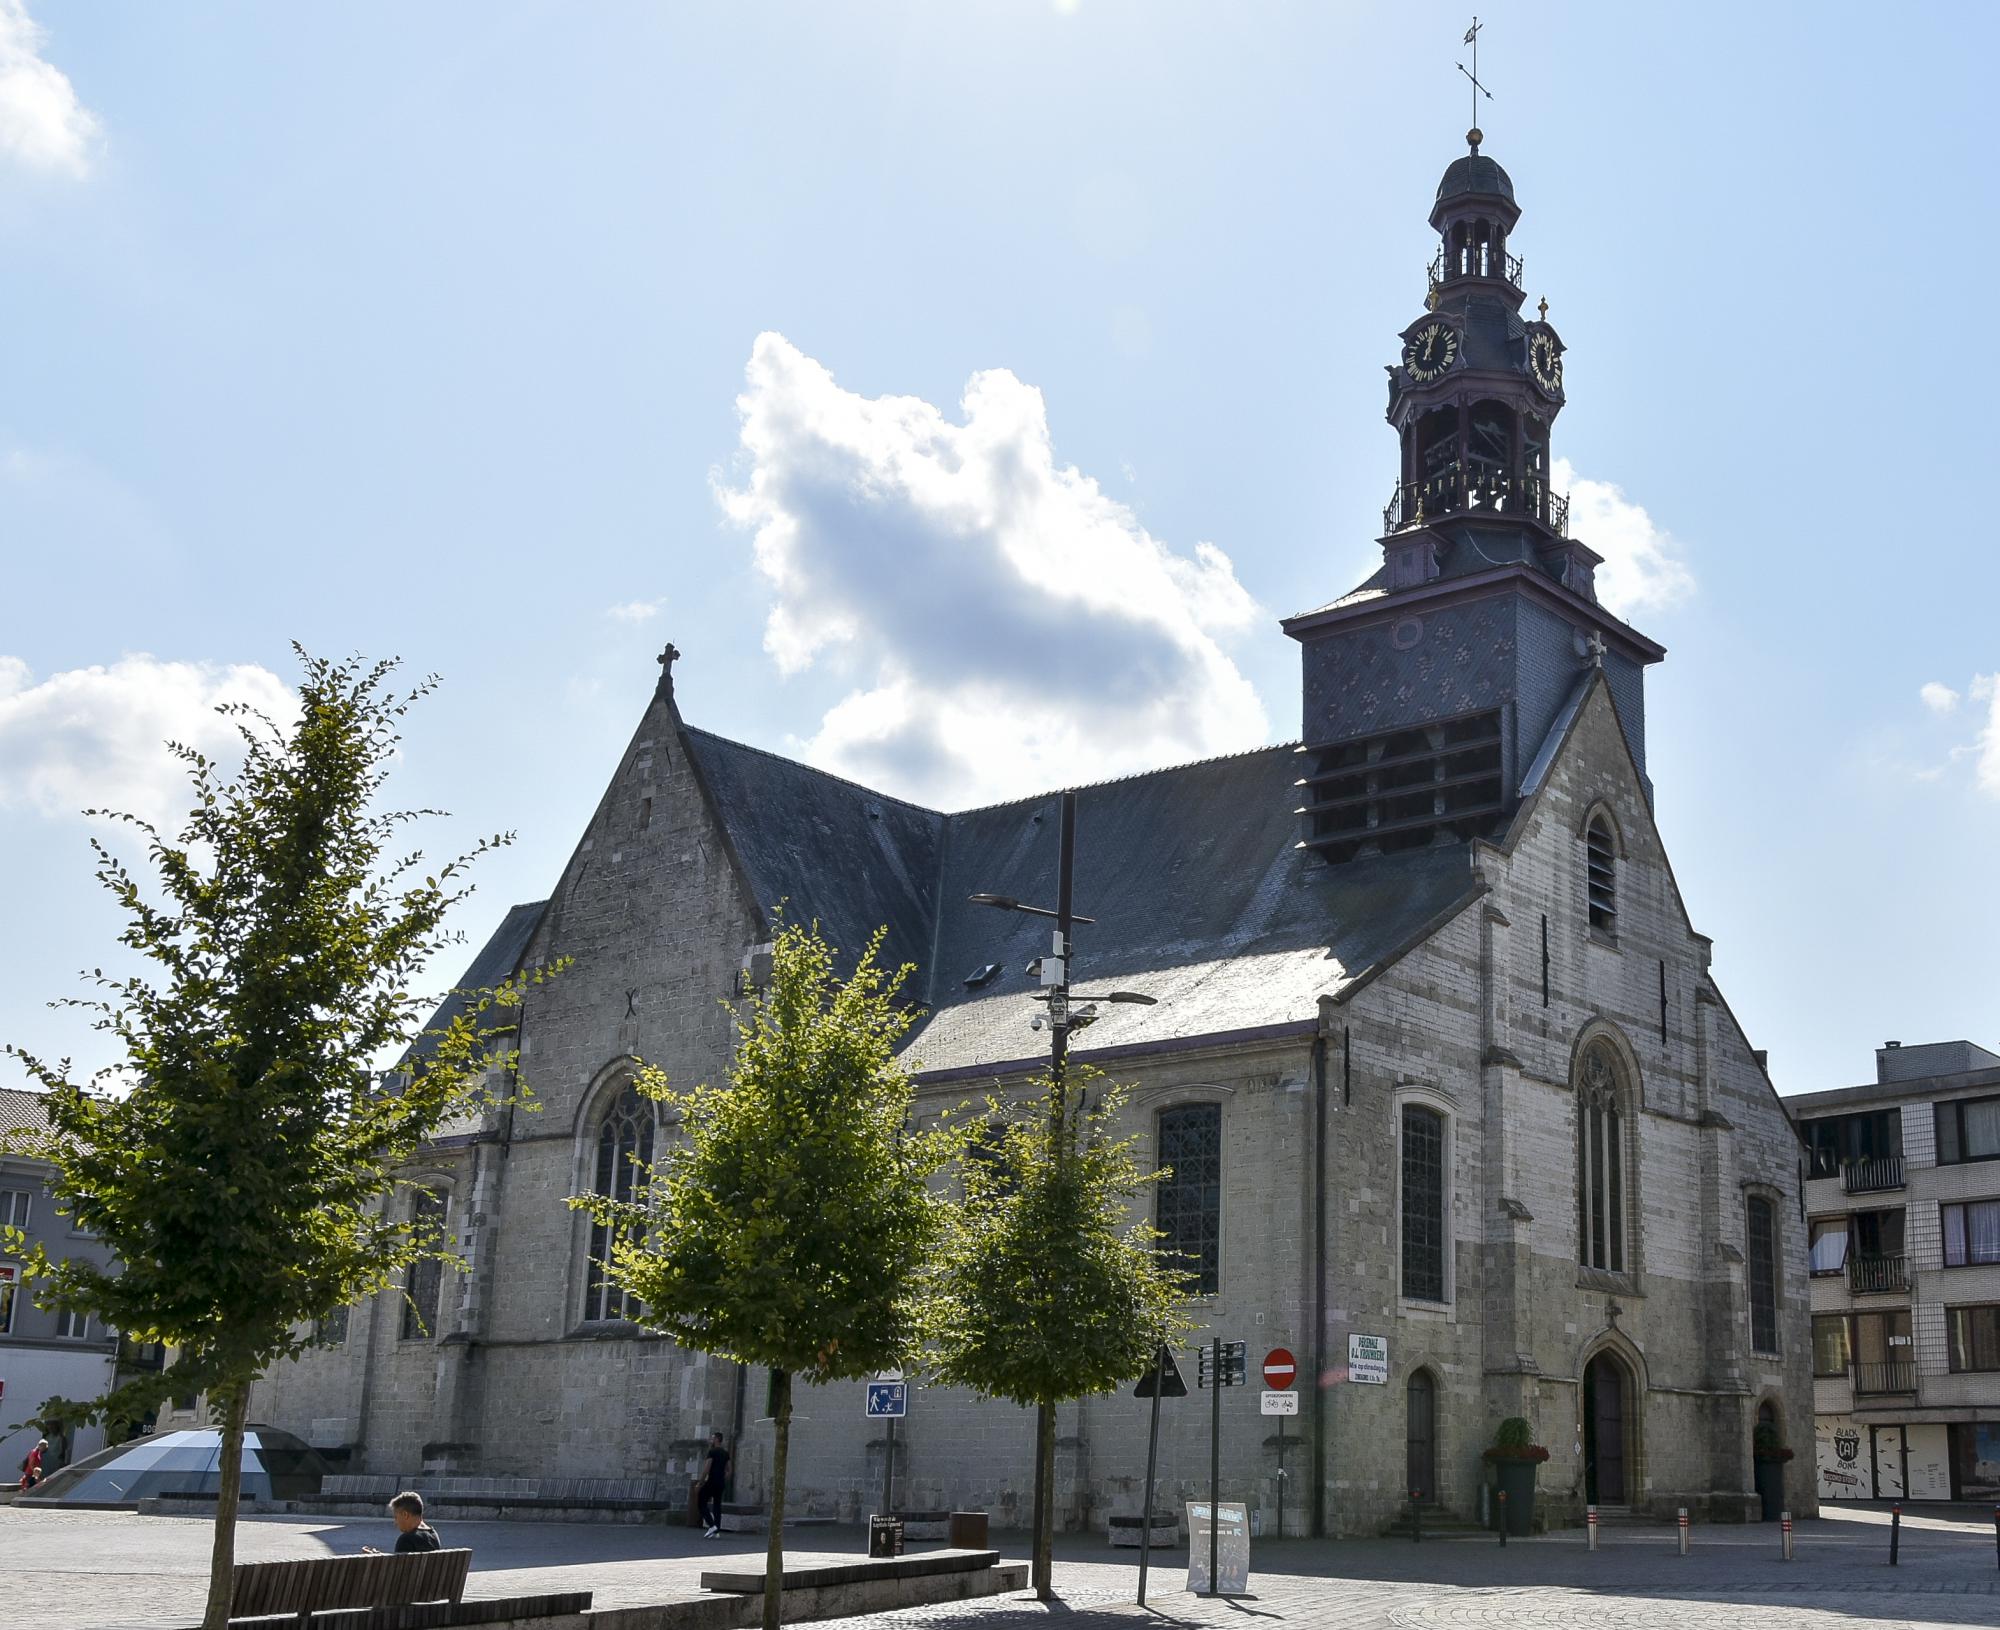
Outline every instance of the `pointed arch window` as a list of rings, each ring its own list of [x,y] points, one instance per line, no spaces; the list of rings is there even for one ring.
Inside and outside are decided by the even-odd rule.
[[[657,1118],[653,1104],[629,1080],[614,1098],[598,1127],[593,1174],[593,1191],[625,1202],[633,1199],[639,1178],[638,1168],[653,1161]],[[629,1320],[638,1318],[641,1304],[609,1278],[603,1265],[611,1253],[614,1232],[605,1224],[592,1224],[582,1317],[587,1320]]]
[[[1615,932],[1617,912],[1616,891],[1616,845],[1609,821],[1602,814],[1592,817],[1586,832],[1586,858],[1589,924],[1593,928],[1609,933]]]
[[[1756,1353],[1775,1354],[1779,1351],[1778,1322],[1778,1257],[1776,1212],[1772,1201],[1763,1195],[1751,1195],[1747,1202],[1746,1231],[1746,1260],[1752,1348]]]
[[[1599,1042],[1585,1049],[1578,1088],[1577,1182],[1581,1264],[1585,1267],[1621,1274],[1626,1268],[1625,1134],[1619,1069],[1609,1045]]]
[[[398,1338],[404,1340],[430,1339],[436,1337],[443,1264],[437,1256],[427,1256],[412,1264],[407,1277]],[[449,1202],[446,1193],[436,1188],[419,1188],[413,1200],[411,1218],[413,1232],[421,1240],[442,1245],[448,1216]]]
[[[1445,1116],[1422,1104],[1404,1103],[1401,1118],[1401,1241],[1402,1295],[1407,1298],[1442,1304],[1446,1299],[1445,1159],[1446,1137]]]
[[[1212,1103],[1196,1103],[1162,1110],[1157,1119],[1158,1164],[1167,1171],[1156,1187],[1156,1227],[1161,1235],[1160,1250],[1189,1275],[1188,1294],[1203,1296],[1219,1292],[1221,1209],[1221,1105]]]

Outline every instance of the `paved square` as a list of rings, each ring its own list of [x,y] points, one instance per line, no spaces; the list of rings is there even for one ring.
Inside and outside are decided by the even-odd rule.
[[[1256,1542],[1249,1599],[1205,1600],[1186,1594],[1184,1551],[1157,1555],[1146,1610],[1135,1608],[1136,1557],[1080,1535],[1059,1543],[1057,1605],[1019,1595],[874,1617],[870,1630],[1045,1630],[1129,1630],[1146,1621],[1189,1630],[1283,1630],[1483,1630],[1817,1630],[1821,1627],[2000,1625],[2000,1575],[1990,1521],[1906,1517],[1900,1567],[1887,1567],[1887,1515],[1875,1511],[1847,1511],[1800,1525],[1796,1562],[1780,1560],[1775,1526],[1697,1529],[1694,1555],[1678,1557],[1671,1530],[1612,1529],[1595,1555],[1572,1533],[1499,1547],[1489,1540]],[[209,1526],[199,1519],[146,1517],[120,1512],[45,1512],[0,1506],[6,1625],[48,1630],[173,1630],[200,1618]],[[695,1594],[703,1567],[762,1554],[747,1537],[709,1544],[685,1528],[519,1522],[440,1523],[446,1542],[475,1550],[470,1597],[589,1588],[599,1607],[633,1606]],[[238,1551],[244,1561],[314,1556],[385,1543],[386,1519],[245,1518]],[[855,1529],[806,1532],[794,1554],[861,1554],[864,1540]],[[1023,1535],[1000,1536],[1006,1555],[1023,1555]]]

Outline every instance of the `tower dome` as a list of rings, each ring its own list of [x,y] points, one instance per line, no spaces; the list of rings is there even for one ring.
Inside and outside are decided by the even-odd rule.
[[[1510,178],[1498,162],[1475,151],[1458,158],[1447,168],[1437,190],[1436,199],[1440,204],[1451,198],[1467,195],[1499,196],[1510,202],[1514,201],[1514,189]]]

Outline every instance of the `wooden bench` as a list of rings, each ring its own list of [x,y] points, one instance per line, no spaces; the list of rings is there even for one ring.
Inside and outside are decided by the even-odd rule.
[[[301,1624],[309,1623],[311,1613],[322,1610],[383,1607],[425,1602],[461,1602],[467,1578],[472,1551],[463,1548],[425,1552],[369,1554],[235,1565],[233,1572],[232,1619],[296,1613]]]

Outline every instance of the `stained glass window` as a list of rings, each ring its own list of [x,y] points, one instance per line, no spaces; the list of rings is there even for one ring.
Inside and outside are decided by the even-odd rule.
[[[1210,1295],[1219,1291],[1221,1204],[1221,1106],[1195,1103],[1162,1111],[1158,1118],[1158,1164],[1169,1172],[1158,1184],[1156,1225],[1163,1236],[1161,1251],[1179,1260],[1192,1276],[1191,1294]]]
[[[401,1339],[429,1338],[437,1334],[439,1295],[443,1264],[434,1256],[421,1259],[409,1270],[400,1328]],[[442,1243],[442,1232],[448,1209],[447,1197],[437,1190],[419,1189],[413,1202],[412,1221],[418,1237]]]
[[[1580,1261],[1587,1267],[1622,1273],[1625,1267],[1625,1214],[1621,1109],[1617,1069],[1608,1046],[1593,1044],[1584,1055],[1578,1099],[1578,1172]]]
[[[1442,1303],[1445,1297],[1444,1156],[1444,1117],[1435,1110],[1416,1104],[1405,1104],[1402,1113],[1401,1201],[1402,1255],[1402,1295],[1415,1299]]]
[[[597,1141],[594,1192],[627,1201],[633,1199],[639,1175],[638,1167],[653,1160],[655,1119],[654,1106],[628,1082],[600,1123]],[[612,1232],[606,1224],[594,1224],[591,1231],[583,1318],[590,1320],[636,1319],[641,1304],[608,1278],[603,1265],[611,1253]]]
[[[1752,1196],[1747,1203],[1746,1246],[1752,1349],[1761,1353],[1778,1352],[1777,1279],[1777,1259],[1775,1209],[1768,1197]]]

